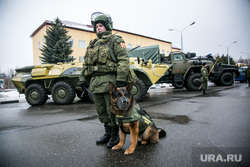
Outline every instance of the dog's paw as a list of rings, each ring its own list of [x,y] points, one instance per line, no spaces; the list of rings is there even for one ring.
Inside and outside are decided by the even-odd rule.
[[[121,147],[117,145],[116,145],[112,147],[112,150],[117,150],[121,149]]]
[[[132,151],[128,149],[129,150],[126,150],[124,154],[127,155],[129,155],[134,153],[134,151]]]

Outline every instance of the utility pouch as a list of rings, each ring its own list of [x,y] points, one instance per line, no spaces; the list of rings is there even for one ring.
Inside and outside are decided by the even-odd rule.
[[[204,82],[204,78],[202,76],[200,79],[200,82]]]
[[[104,45],[100,45],[99,48],[99,50],[98,63],[102,64],[106,64],[107,60],[110,56],[109,55],[109,48],[108,48]]]
[[[99,47],[95,47],[91,48],[88,48],[85,56],[85,61],[87,65],[92,65],[96,62],[97,62],[99,51]]]

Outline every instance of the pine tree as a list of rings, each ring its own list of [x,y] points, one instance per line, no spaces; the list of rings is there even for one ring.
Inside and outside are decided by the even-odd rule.
[[[218,54],[215,58],[216,60],[218,56],[219,58],[218,62],[220,62],[224,64],[228,64],[228,57],[223,54],[222,54],[221,58]],[[235,62],[232,57],[229,56],[230,65],[235,65]]]
[[[53,25],[46,30],[46,35],[44,36],[45,40],[45,42],[44,46],[40,49],[42,52],[40,58],[41,58],[43,63],[55,64],[59,62],[68,63],[66,62],[71,62],[75,59],[73,57],[69,56],[73,51],[72,48],[73,42],[69,40],[72,37],[67,35],[68,32],[63,25],[59,18],[56,18],[55,21],[56,22],[51,24]]]

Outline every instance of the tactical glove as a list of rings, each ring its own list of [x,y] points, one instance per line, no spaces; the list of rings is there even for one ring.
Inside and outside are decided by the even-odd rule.
[[[76,87],[81,89],[87,84],[85,83],[87,82],[81,81],[77,83]]]

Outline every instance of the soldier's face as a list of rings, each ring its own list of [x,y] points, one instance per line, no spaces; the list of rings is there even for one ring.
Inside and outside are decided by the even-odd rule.
[[[99,33],[106,31],[106,29],[104,25],[100,23],[97,23],[96,26],[96,32]]]

